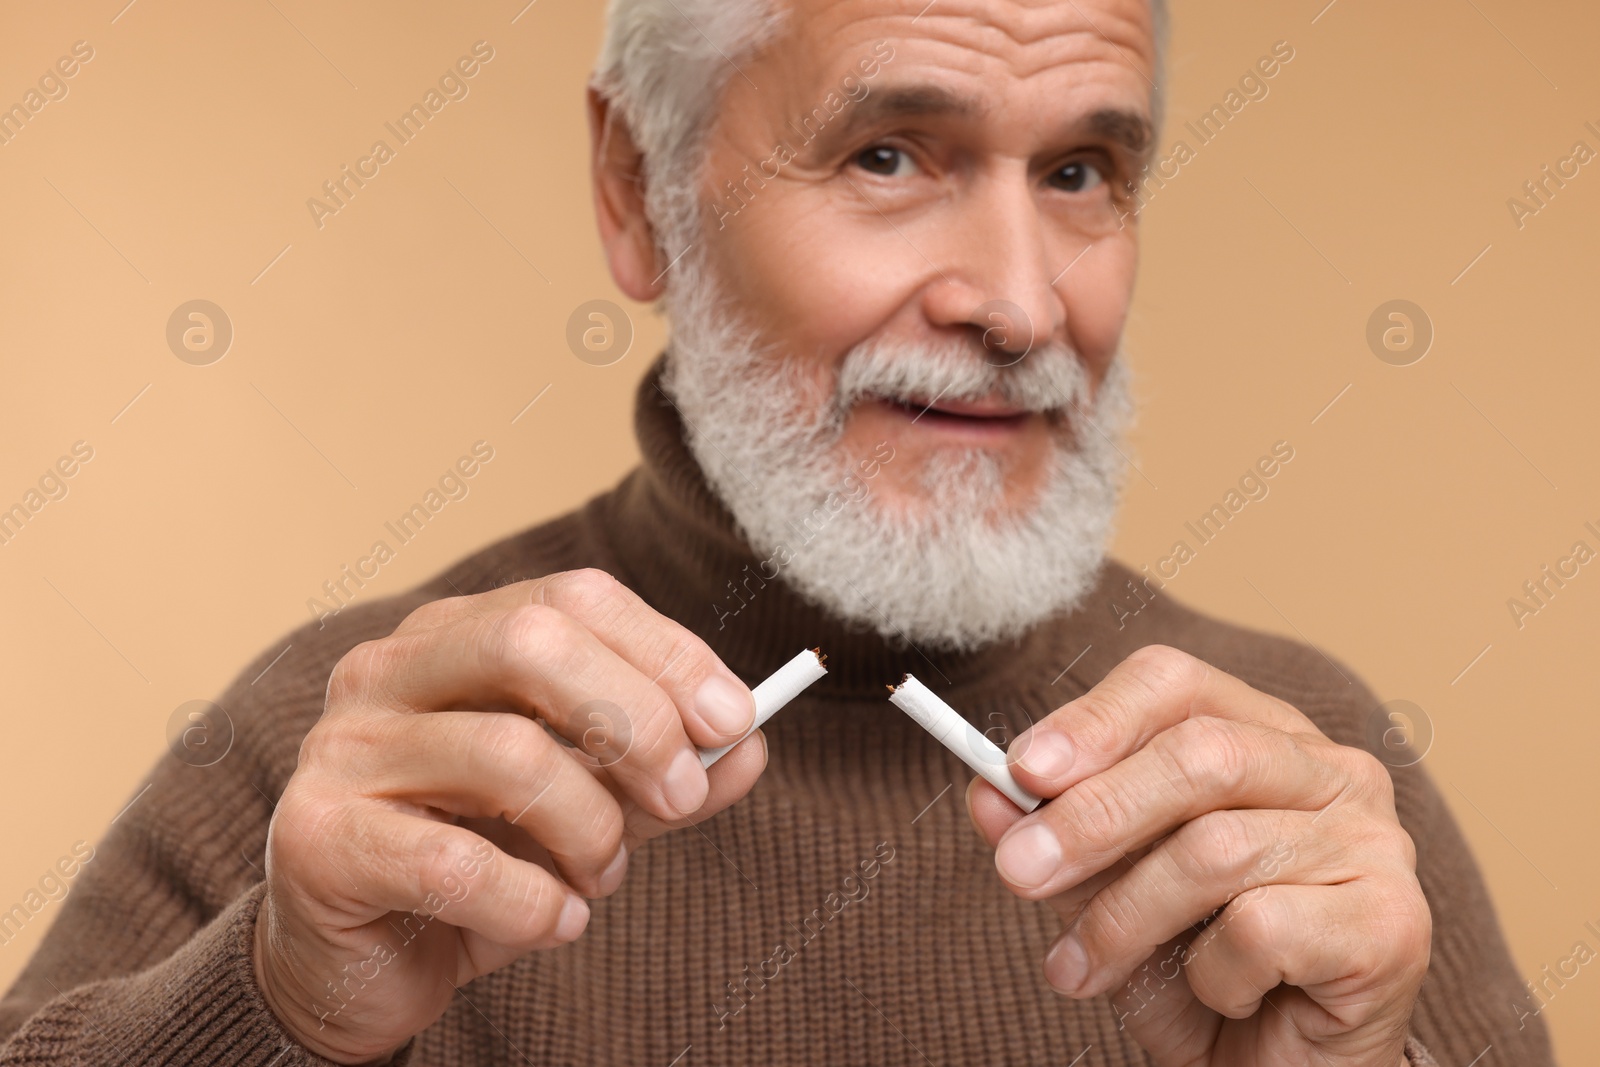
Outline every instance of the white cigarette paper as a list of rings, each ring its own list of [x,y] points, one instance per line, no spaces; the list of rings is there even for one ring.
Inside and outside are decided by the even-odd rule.
[[[699,750],[703,767],[708,768],[767,721],[778,711],[827,673],[824,657],[819,649],[807,649],[798,654],[776,672],[752,689],[756,710],[754,725],[737,742],[717,748]]]
[[[1022,788],[1014,779],[1009,769],[1005,752],[987,738],[953,708],[911,675],[907,674],[898,687],[892,687],[890,700],[964,762],[969,768],[992,784],[1025,812],[1032,812],[1043,800]]]

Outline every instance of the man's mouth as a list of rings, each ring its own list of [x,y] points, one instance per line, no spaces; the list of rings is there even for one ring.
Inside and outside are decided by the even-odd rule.
[[[885,408],[924,428],[991,435],[1015,432],[1025,427],[1036,413],[994,398],[975,400],[958,400],[936,396],[928,398],[879,396],[874,400]]]

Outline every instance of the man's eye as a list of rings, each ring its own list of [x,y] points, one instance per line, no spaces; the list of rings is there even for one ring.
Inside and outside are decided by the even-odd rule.
[[[913,164],[908,154],[899,148],[887,145],[877,145],[861,151],[855,158],[856,164],[871,173],[890,177],[901,176],[909,171]]]
[[[1081,192],[1094,188],[1104,182],[1105,176],[1097,165],[1085,160],[1078,160],[1066,164],[1052,173],[1051,180],[1055,187],[1070,192]]]

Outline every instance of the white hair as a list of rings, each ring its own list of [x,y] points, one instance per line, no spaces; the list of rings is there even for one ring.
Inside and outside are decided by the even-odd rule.
[[[646,210],[654,227],[662,262],[670,262],[692,244],[700,229],[698,183],[705,160],[705,137],[721,93],[738,66],[775,38],[788,21],[789,7],[780,0],[608,0],[604,38],[591,83],[619,112],[642,155]],[[1154,37],[1154,87],[1152,107],[1155,130],[1160,130],[1164,114],[1164,72],[1169,33],[1168,0],[1150,0]]]
[[[772,39],[784,25],[787,6],[775,0],[609,0],[602,51],[590,82],[621,116],[641,153],[646,211],[654,228],[659,251],[670,261],[692,242],[700,227],[698,188],[705,152],[705,135],[723,88],[737,65]]]

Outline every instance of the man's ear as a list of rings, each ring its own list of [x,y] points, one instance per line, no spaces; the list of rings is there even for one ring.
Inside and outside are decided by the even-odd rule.
[[[620,289],[630,298],[641,303],[653,302],[665,289],[664,281],[659,281],[654,231],[645,213],[642,157],[624,117],[591,84],[586,91],[592,153],[592,182],[598,229],[613,278]]]

